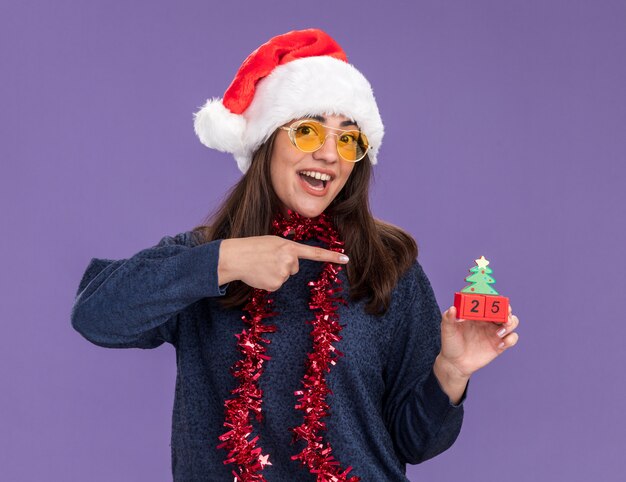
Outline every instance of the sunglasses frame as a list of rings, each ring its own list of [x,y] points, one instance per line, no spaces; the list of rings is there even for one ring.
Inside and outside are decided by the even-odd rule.
[[[281,126],[280,129],[287,131],[292,145],[302,152],[315,152],[323,147],[326,140],[329,135],[335,135],[338,137],[343,133],[359,132],[360,134],[364,135],[360,129],[341,129],[325,125],[314,119],[301,119],[288,126]],[[305,151],[298,146],[295,140],[295,133],[298,127],[305,123],[312,123],[320,126],[327,130],[340,131],[337,133],[330,133],[325,130],[325,134],[324,140],[317,149],[310,151]],[[363,154],[363,156],[358,159],[354,160],[345,159],[341,154],[338,142],[336,145],[337,152],[340,157],[347,162],[357,163],[364,158],[372,147],[368,140],[368,145]]]

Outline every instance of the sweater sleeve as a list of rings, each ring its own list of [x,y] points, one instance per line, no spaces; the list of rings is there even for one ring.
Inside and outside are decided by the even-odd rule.
[[[405,293],[405,313],[397,328],[392,341],[393,350],[389,355],[386,377],[386,401],[384,409],[385,420],[392,436],[396,450],[401,460],[406,463],[417,464],[436,456],[449,448],[454,442],[460,432],[464,413],[463,405],[467,392],[467,386],[459,403],[455,406],[441,387],[433,371],[434,361],[440,350],[441,344],[440,324],[441,320],[441,313],[429,281],[417,260],[411,270],[412,282],[409,293]]]
[[[115,260],[92,258],[81,279],[71,312],[71,325],[85,338],[96,345],[111,348],[155,348],[166,342],[176,345],[178,313],[188,306],[204,297],[225,296],[227,285],[218,286],[217,269],[221,239],[194,246],[192,233],[188,232],[162,238],[156,246],[141,251],[127,259]]]

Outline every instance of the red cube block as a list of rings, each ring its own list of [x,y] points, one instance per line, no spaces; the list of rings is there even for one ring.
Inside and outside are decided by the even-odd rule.
[[[454,304],[457,310],[457,318],[477,320],[483,319],[485,312],[485,304],[484,295],[457,292],[455,295],[455,300]]]
[[[485,321],[499,322],[504,323],[508,320],[509,300],[507,297],[492,295],[485,295],[486,304],[485,305]]]

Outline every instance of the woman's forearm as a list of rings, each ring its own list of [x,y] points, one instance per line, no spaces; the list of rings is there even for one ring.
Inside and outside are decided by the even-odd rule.
[[[443,390],[448,396],[451,402],[455,405],[459,403],[466,388],[469,378],[460,374],[438,354],[433,367],[433,370]]]

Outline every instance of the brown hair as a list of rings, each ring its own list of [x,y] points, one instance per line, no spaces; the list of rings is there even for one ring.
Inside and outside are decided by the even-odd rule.
[[[355,301],[367,297],[366,311],[370,314],[385,314],[390,304],[392,291],[401,276],[410,268],[418,253],[417,244],[411,235],[398,227],[374,218],[369,208],[369,186],[372,175],[372,167],[368,155],[356,164],[344,187],[325,211],[333,220],[345,245],[350,261],[347,265],[350,300]],[[225,200],[214,213],[207,216],[204,223],[192,229],[202,243],[223,239],[265,235],[270,234],[273,215],[280,210],[280,202],[271,184],[270,163],[277,130],[254,154],[250,167],[241,179],[228,193]],[[224,308],[242,307],[252,293],[252,288],[241,281],[232,281],[229,286],[227,294],[218,300]]]

